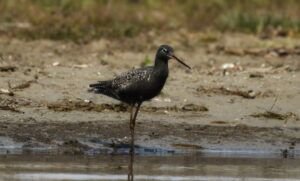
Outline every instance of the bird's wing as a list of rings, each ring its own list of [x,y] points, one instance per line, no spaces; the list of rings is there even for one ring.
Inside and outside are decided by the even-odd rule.
[[[112,83],[112,87],[116,88],[120,90],[125,89],[129,86],[134,84],[135,83],[141,81],[145,81],[148,79],[150,79],[151,74],[153,70],[152,67],[146,67],[144,68],[134,69],[120,75],[113,79]]]

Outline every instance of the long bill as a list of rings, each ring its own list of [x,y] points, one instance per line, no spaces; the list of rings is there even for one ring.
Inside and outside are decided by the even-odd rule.
[[[185,63],[173,54],[171,54],[170,57],[173,58],[183,65],[190,69],[191,69],[191,67]]]

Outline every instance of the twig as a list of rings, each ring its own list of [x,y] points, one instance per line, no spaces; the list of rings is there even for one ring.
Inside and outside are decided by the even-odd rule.
[[[0,66],[0,72],[13,72],[18,68],[16,66],[12,66],[8,65],[6,66]]]
[[[269,110],[270,113],[277,102],[278,98],[278,94],[275,98],[275,99],[272,105]]]

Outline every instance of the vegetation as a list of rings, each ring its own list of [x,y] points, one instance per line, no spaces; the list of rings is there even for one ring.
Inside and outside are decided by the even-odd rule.
[[[270,28],[279,28],[290,31],[299,32],[300,28],[300,0],[288,0],[284,1],[280,0],[170,0],[166,1],[152,0],[124,0],[120,1],[116,0],[0,0],[0,35],[7,35],[20,38],[33,39],[45,38],[59,40],[87,41],[103,37],[110,38],[134,37],[141,33],[174,31],[183,28],[189,31],[201,31],[205,30],[228,31],[234,31],[252,33],[257,33]]]

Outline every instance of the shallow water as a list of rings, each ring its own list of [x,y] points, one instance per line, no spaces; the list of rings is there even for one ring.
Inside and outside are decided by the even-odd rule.
[[[178,181],[185,180],[191,181],[196,180],[209,180],[213,181],[224,180],[261,180],[265,181],[272,180],[284,180],[289,181],[300,180],[300,159],[288,159],[272,157],[265,158],[263,157],[251,158],[247,155],[236,157],[213,156],[197,154],[189,155],[152,156],[135,156],[133,164],[133,170],[134,180],[174,180]],[[130,164],[130,156],[126,155],[77,156],[25,154],[21,155],[4,155],[0,156],[0,180],[19,181],[37,181],[41,180],[50,181],[75,180],[83,181],[92,180],[127,180],[128,168]]]

